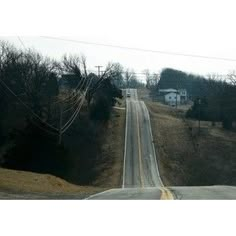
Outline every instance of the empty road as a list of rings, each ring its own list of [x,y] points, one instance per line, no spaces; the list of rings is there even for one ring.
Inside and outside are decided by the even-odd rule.
[[[155,152],[152,135],[149,113],[144,102],[138,100],[137,91],[136,89],[128,89],[125,94],[130,94],[126,100],[126,123],[125,142],[124,155],[123,178],[122,188],[112,189],[91,196],[86,199],[132,199],[159,199],[163,200],[170,199],[184,199],[188,200],[193,199],[236,199],[236,187],[228,186],[209,186],[187,187],[180,186],[176,187],[165,187],[162,182],[158,169],[157,158]]]
[[[138,100],[137,91],[136,89],[129,89],[130,97],[131,98],[127,98],[126,105],[126,131],[124,159],[123,180],[122,188],[142,187],[140,188],[149,187],[162,187],[163,185],[158,170],[155,152],[151,130],[149,115],[148,111],[144,102]]]
[[[126,123],[125,140],[124,155],[123,180],[122,189],[112,189],[89,197],[88,199],[174,199],[174,195],[164,186],[160,177],[153,141],[149,113],[145,104],[143,101],[138,100],[137,89],[127,89],[126,92],[127,99],[126,100]]]
[[[46,194],[32,193],[22,193],[0,192],[0,199],[95,199],[108,199],[115,200],[128,199],[158,199],[162,200],[171,199],[181,199],[185,200],[198,199],[236,199],[236,187],[230,186],[190,186],[192,187],[183,186],[167,187],[163,185],[161,178],[159,174],[158,165],[153,142],[150,120],[148,111],[144,102],[138,100],[137,90],[133,89],[129,89],[127,92],[131,95],[126,100],[126,121],[125,142],[124,155],[123,178],[122,188],[112,189],[89,196],[88,193],[84,194],[72,193],[65,194],[59,193]]]

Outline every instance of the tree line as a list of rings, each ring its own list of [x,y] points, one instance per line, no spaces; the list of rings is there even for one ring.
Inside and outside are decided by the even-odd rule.
[[[73,155],[79,156],[80,175],[92,168],[99,144],[99,133],[102,133],[101,127],[110,119],[112,107],[122,95],[122,89],[128,86],[135,87],[141,86],[133,71],[126,69],[119,63],[108,63],[99,76],[89,69],[85,56],[77,55],[65,55],[59,60],[55,60],[44,56],[34,50],[29,49],[21,50],[4,41],[0,41],[0,165],[8,168],[30,170],[40,172],[52,173],[56,175],[63,176],[68,164],[69,157],[75,148],[78,152]],[[61,133],[65,138],[65,142],[58,142]],[[74,165],[74,160],[70,159],[70,166]],[[75,143],[71,150],[69,146]]]
[[[169,68],[167,68],[162,70],[160,74],[160,78],[155,87],[151,87],[156,93],[160,89],[174,88],[175,89],[187,89],[189,99],[193,101],[193,104],[186,114],[187,117],[204,120],[211,121],[213,125],[216,121],[222,122],[224,128],[229,129],[233,129],[233,124],[236,120],[236,76],[234,72],[233,72],[225,77],[220,76],[216,74],[212,74],[205,77],[197,75],[187,73]]]
[[[58,61],[43,56],[38,52],[28,49],[23,51],[18,49],[3,40],[0,44],[0,107],[1,111],[0,116],[0,127],[3,125],[1,121],[10,115],[17,114],[19,120],[25,119],[36,122],[43,127],[53,131],[47,124],[53,124],[58,127],[59,105],[63,105],[65,110],[70,102],[76,104],[80,95],[86,91],[85,99],[91,118],[106,119],[109,117],[109,112],[116,99],[121,97],[121,88],[142,86],[135,74],[133,70],[125,69],[120,63],[109,63],[99,76],[89,70],[85,57],[77,55],[64,55],[62,59]],[[103,106],[106,112],[101,111]],[[97,110],[100,115],[96,115]],[[90,85],[86,84],[90,81]],[[104,117],[100,114],[104,113]]]

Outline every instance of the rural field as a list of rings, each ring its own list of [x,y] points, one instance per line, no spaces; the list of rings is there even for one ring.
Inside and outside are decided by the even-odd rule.
[[[185,109],[177,109],[155,102],[146,101],[146,104],[149,110],[155,146],[158,157],[160,172],[165,184],[169,186],[179,186],[220,185],[236,185],[236,179],[235,175],[236,165],[236,161],[235,157],[236,149],[236,133],[232,131],[228,131],[222,128],[220,123],[216,123],[215,126],[211,126],[211,122],[201,121],[200,135],[198,132],[198,121],[185,118]]]
[[[117,62],[108,61],[106,65],[91,65],[84,54],[67,53],[56,59],[26,48],[22,49],[7,41],[0,41],[0,111],[0,194],[25,193],[61,194],[60,197],[81,198],[107,189],[105,195],[99,194],[100,198],[119,199],[150,199],[215,198],[213,191],[210,195],[191,195],[191,188],[187,194],[179,187],[193,187],[219,185],[219,194],[226,193],[221,187],[225,185],[232,187],[236,184],[236,163],[235,159],[236,147],[236,112],[235,108],[236,74],[233,72],[224,77],[213,74],[205,76],[166,67],[157,72],[152,72],[148,69],[138,72]],[[235,198],[236,192],[232,191],[229,195],[217,195],[222,198]],[[170,190],[168,186],[178,188]],[[18,41],[23,42],[19,36]]]

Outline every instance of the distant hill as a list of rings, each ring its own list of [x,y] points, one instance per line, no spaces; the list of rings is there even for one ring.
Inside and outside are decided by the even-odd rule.
[[[206,78],[192,74],[190,74],[177,70],[169,68],[165,68],[167,69],[163,69],[160,75],[160,79],[158,85],[158,89],[166,89],[170,88],[177,89],[187,89],[188,95],[193,98],[207,96],[209,92],[210,83],[209,82]]]
[[[205,120],[209,120],[213,122],[218,121],[222,121],[223,127],[227,129],[233,129],[233,124],[236,120],[236,83],[227,83],[224,81],[211,79],[207,79],[203,77],[168,68],[167,68],[162,71],[160,75],[160,79],[157,88],[160,89],[187,89],[188,97],[194,101],[194,105],[192,107],[187,113],[187,117],[199,119],[199,112],[200,114],[200,119]]]

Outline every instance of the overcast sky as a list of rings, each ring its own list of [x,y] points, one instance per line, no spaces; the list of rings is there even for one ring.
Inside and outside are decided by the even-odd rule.
[[[24,1],[14,2],[14,10],[12,6],[12,1],[10,0],[4,6],[3,17],[8,20],[2,30],[0,39],[7,39],[18,47],[22,47],[17,37],[8,36],[20,36],[26,47],[32,47],[46,55],[59,59],[65,53],[82,53],[86,56],[90,69],[97,65],[105,66],[109,61],[120,62],[123,66],[133,68],[137,73],[149,68],[153,72],[159,72],[162,68],[170,67],[185,71],[204,75],[210,73],[226,74],[236,68],[236,62],[167,55],[112,48],[41,38],[40,36],[50,36],[83,41],[162,51],[189,54],[236,59],[236,37],[235,28],[236,16],[234,2],[225,0],[221,1],[200,1],[183,0],[173,1],[168,0],[158,1],[135,1],[121,0],[117,1],[107,0],[93,1],[89,0],[83,1],[56,1],[57,5],[43,0],[38,2],[22,0]],[[9,19],[9,12],[13,15],[13,19]]]

